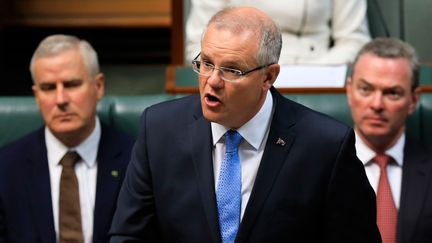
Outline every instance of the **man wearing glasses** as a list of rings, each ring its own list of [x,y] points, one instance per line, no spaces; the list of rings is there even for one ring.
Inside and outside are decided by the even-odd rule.
[[[279,73],[278,61],[281,47],[281,36],[277,27],[270,17],[257,9],[241,7],[222,10],[212,18],[203,34],[201,52],[192,63],[194,69],[198,74],[200,94],[156,105],[145,110],[142,117],[141,130],[132,153],[132,158],[119,197],[118,206],[111,229],[111,242],[270,242],[381,242],[376,224],[375,203],[374,193],[368,182],[361,162],[356,158],[354,146],[354,134],[352,129],[330,118],[284,98],[272,86]]]

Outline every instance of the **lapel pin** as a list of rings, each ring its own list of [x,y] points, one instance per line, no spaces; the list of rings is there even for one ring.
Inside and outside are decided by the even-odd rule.
[[[118,177],[119,176],[119,172],[117,170],[113,170],[112,169],[111,174],[113,177]]]
[[[286,144],[284,140],[280,138],[278,138],[276,142],[276,144],[281,146],[285,146],[285,144]]]

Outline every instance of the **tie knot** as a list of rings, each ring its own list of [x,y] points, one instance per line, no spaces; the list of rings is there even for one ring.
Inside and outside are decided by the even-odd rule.
[[[386,167],[390,161],[390,157],[388,155],[384,154],[377,154],[374,159],[375,163],[377,163],[381,169],[386,168]]]
[[[237,131],[233,130],[230,130],[225,133],[225,139],[226,151],[229,152],[233,152],[237,151],[239,145],[242,138],[242,137]]]
[[[68,151],[63,157],[60,161],[60,164],[64,167],[73,167],[77,161],[78,162],[80,159],[80,155],[75,151]]]

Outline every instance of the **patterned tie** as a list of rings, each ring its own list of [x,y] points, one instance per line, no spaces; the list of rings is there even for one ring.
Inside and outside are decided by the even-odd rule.
[[[223,243],[231,243],[235,241],[240,222],[241,200],[241,170],[240,161],[238,153],[238,147],[242,138],[240,134],[236,131],[230,130],[225,133],[225,140],[226,150],[223,161],[222,160],[220,171],[219,180],[216,193],[220,227]]]
[[[60,243],[83,243],[83,237],[81,221],[80,204],[78,182],[74,168],[75,163],[80,160],[79,154],[74,151],[68,151],[62,159],[61,158],[60,164],[62,164],[63,168],[60,181],[60,204],[59,215],[60,237]]]
[[[381,171],[381,175],[380,175],[377,193],[377,224],[379,228],[381,235],[383,243],[396,243],[397,210],[394,202],[392,194],[387,175],[387,171],[386,168],[390,160],[390,157],[384,154],[377,154],[374,160],[379,166]]]

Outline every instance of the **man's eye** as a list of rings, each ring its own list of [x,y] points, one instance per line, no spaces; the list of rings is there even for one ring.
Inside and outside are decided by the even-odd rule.
[[[224,68],[223,71],[228,74],[230,75],[241,76],[242,74],[242,72],[240,70],[228,68]]]
[[[56,89],[56,84],[43,83],[39,85],[40,90],[45,91],[52,91]]]
[[[210,69],[214,67],[213,64],[207,62],[203,62],[200,64],[202,64],[204,68]]]
[[[396,90],[390,90],[385,92],[385,96],[389,97],[392,100],[396,100],[400,99],[403,95],[403,92]]]
[[[64,82],[64,85],[63,83],[64,88],[72,88],[80,86],[82,84],[82,80],[72,80],[70,81]]]
[[[359,92],[363,94],[367,94],[371,92],[372,90],[372,88],[368,86],[362,85],[358,87]]]

